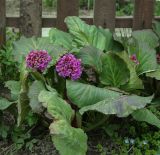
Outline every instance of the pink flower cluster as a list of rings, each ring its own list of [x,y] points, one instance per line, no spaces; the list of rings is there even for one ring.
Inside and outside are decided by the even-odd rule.
[[[133,61],[137,66],[139,63],[139,62],[137,58],[136,54],[134,54],[130,56],[130,60]]]
[[[80,77],[82,73],[81,60],[77,59],[73,54],[66,53],[68,54],[66,54],[61,57],[60,58],[57,63],[56,66],[56,71],[57,71],[59,76],[66,78],[67,78],[67,77],[72,79],[73,80],[77,80],[79,77],[80,79]]]
[[[35,69],[35,70],[43,72],[47,67],[49,63],[52,59],[50,55],[49,55],[47,51],[43,50],[31,50],[33,51],[29,51],[31,52],[27,55],[26,60],[27,67],[31,69]]]

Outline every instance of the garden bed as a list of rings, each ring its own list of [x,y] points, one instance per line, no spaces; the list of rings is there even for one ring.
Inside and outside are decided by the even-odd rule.
[[[160,150],[160,108],[159,104],[160,92],[160,69],[159,65],[160,61],[160,55],[159,51],[160,45],[160,23],[155,22],[153,30],[134,31],[131,35],[121,36],[117,36],[108,30],[99,27],[88,25],[77,17],[67,17],[65,21],[70,32],[64,32],[54,28],[51,29],[48,37],[35,38],[15,37],[9,41],[8,47],[1,52],[1,59],[2,75],[10,75],[0,77],[6,79],[0,89],[0,136],[1,154],[13,153],[18,154],[53,154],[68,155],[119,154],[136,154],[157,155]],[[6,68],[13,68],[12,72],[7,72]],[[7,53],[11,54],[10,61],[9,62]]]

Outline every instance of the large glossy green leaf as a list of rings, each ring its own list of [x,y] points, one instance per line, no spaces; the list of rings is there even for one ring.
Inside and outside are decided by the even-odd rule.
[[[29,105],[30,103],[30,107],[31,107],[33,112],[40,113],[43,111],[42,104],[39,102],[38,97],[40,92],[45,89],[45,88],[42,82],[38,81],[34,81],[30,87],[29,88],[28,96],[30,100]]]
[[[68,33],[61,31],[55,28],[52,28],[49,33],[49,35],[51,43],[53,43],[55,45],[61,46],[68,50],[71,50],[72,48],[72,40],[73,40],[72,36]]]
[[[17,62],[22,63],[27,54],[32,50],[46,50],[52,57],[53,61],[57,61],[55,60],[61,55],[67,52],[63,48],[55,46],[51,43],[50,42],[49,38],[34,38],[36,37],[29,38],[21,37],[21,39],[15,42],[14,45],[14,49],[13,54]]]
[[[142,81],[138,76],[136,72],[136,66],[130,59],[128,54],[126,53],[128,52],[123,51],[125,52],[121,52],[117,54],[126,62],[126,63],[129,69],[130,73],[130,78],[128,84],[127,82],[124,86],[120,87],[125,90],[130,91],[138,89],[143,89],[143,85]]]
[[[56,148],[59,152],[62,155],[76,155],[74,154],[81,155],[85,155],[87,150],[87,137],[85,133],[84,133],[82,129],[74,128],[70,125],[74,114],[73,111],[68,103],[59,97],[58,97],[57,93],[42,90],[39,96],[39,101],[42,102],[45,107],[47,107],[47,110],[52,117],[53,117],[55,121],[50,125],[50,134],[51,132],[53,142]]]
[[[102,72],[100,74],[100,80],[102,84],[109,85],[115,87],[120,87],[120,86],[125,84],[129,81],[130,75],[130,73],[126,63],[125,63],[123,59],[120,58],[120,57],[113,53],[108,53],[104,55],[103,54],[102,61]]]
[[[21,37],[20,40],[19,40],[14,43],[14,47],[13,54],[16,60],[20,63],[22,63],[23,60],[26,55],[32,50],[39,50],[41,49],[46,50],[50,49],[50,50],[54,48],[52,44],[49,43],[49,39],[47,38],[38,38],[38,39],[34,37],[33,38],[29,38]]]
[[[143,97],[135,95],[130,95],[132,96],[122,96],[118,98],[114,99],[113,98],[109,99],[108,98],[93,105],[87,106],[80,109],[80,113],[82,114],[87,111],[97,111],[104,114],[108,115],[109,114],[114,114],[118,116],[119,117],[126,117],[132,113],[134,111],[145,107],[147,103],[150,103],[152,99],[152,97]]]
[[[6,86],[9,90],[10,88],[11,94],[11,99],[15,101],[18,99],[18,94],[19,96],[21,85],[20,87],[20,82],[18,81],[9,81],[5,82],[5,88]]]
[[[87,47],[84,48],[83,47],[77,55],[82,61],[83,64],[88,65],[94,68],[97,72],[101,72],[102,68],[101,56],[103,53],[102,51],[90,46]]]
[[[160,128],[160,121],[157,117],[156,115],[155,115],[149,110],[145,108],[144,109],[136,110],[133,114],[132,112],[132,116],[135,120],[139,121],[143,121],[155,126],[159,128]]]
[[[151,30],[140,30],[136,31],[133,31],[132,35],[134,39],[135,38],[138,43],[145,43],[149,45],[149,47],[154,48],[158,46],[158,38],[155,33]]]
[[[139,65],[136,66],[136,71],[138,75],[142,75],[141,74],[149,72],[154,71],[157,69],[156,51],[152,48],[149,47],[148,44],[144,43],[138,43],[138,44],[130,46],[129,48],[129,52],[132,56],[132,54],[136,54],[137,58],[139,62]]]
[[[74,39],[73,41],[74,41],[75,46],[80,47],[88,46],[91,45],[101,50],[105,50],[107,51],[111,49],[113,39],[112,38],[112,33],[107,29],[97,28],[96,26],[92,26],[88,25],[78,17],[67,17],[65,20],[66,23],[69,29],[69,32],[73,35]]]
[[[51,124],[50,127],[50,133],[53,134],[52,138],[54,145],[55,145],[57,150],[59,151],[60,155],[86,155],[87,147],[87,136],[82,129],[76,128],[71,127],[66,121],[62,120],[58,121],[55,121],[57,122]]]
[[[4,98],[0,98],[0,110],[5,110],[6,109],[14,103],[15,102],[11,102]]]
[[[88,84],[78,83],[80,82],[69,81],[69,79],[66,83],[67,91],[67,95],[69,98],[73,103],[74,104],[81,108],[82,107],[84,107],[88,105],[92,105],[96,103],[105,99],[113,99],[117,98],[122,94],[109,90],[108,90],[104,88],[99,88]]]

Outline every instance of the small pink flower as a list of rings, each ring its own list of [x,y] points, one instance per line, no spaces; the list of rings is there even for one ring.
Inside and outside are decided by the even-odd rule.
[[[130,56],[130,60],[132,61],[137,65],[139,65],[139,62],[137,58],[136,54],[134,54]]]

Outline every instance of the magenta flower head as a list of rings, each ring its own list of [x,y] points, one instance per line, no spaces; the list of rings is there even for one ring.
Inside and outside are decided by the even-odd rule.
[[[27,55],[26,59],[26,63],[28,68],[36,70],[42,72],[46,69],[49,63],[52,59],[50,55],[49,55],[47,51],[43,50],[33,50]]]
[[[137,58],[136,54],[134,54],[130,56],[130,60],[133,61],[137,66],[139,63],[139,62]]]
[[[68,54],[65,54],[61,57],[60,58],[57,63],[56,66],[56,71],[57,71],[59,76],[66,78],[68,78],[66,77],[73,79],[71,80],[76,80],[81,77],[82,71],[81,60],[76,58],[73,54],[66,53]]]

